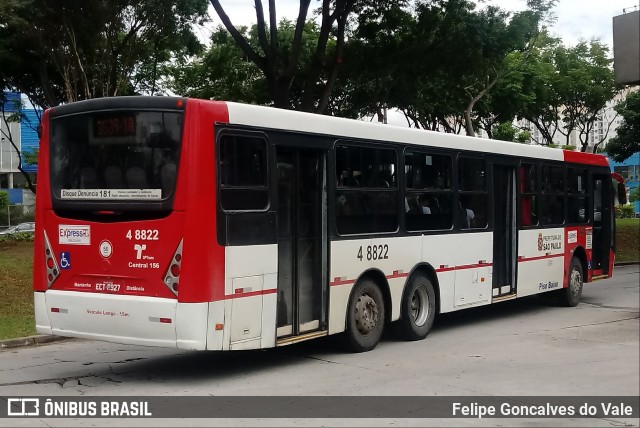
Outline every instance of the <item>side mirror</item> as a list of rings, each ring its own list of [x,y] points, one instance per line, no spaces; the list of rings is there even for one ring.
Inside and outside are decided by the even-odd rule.
[[[617,195],[619,204],[623,205],[627,203],[627,196],[626,187],[624,183],[616,182],[617,184]]]

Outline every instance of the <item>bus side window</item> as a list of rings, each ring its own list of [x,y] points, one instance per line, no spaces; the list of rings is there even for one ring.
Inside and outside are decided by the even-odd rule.
[[[459,193],[458,216],[458,224],[461,229],[473,229],[486,228],[488,223],[488,194],[486,180],[486,161],[480,158],[462,157],[459,158]]]
[[[533,226],[538,224],[537,208],[538,204],[538,185],[537,168],[535,164],[531,164],[523,163],[520,168],[520,187],[521,197],[520,201],[521,217],[521,222],[522,226]]]
[[[267,143],[265,139],[259,137],[247,136],[223,135],[220,140],[218,159],[219,164],[220,194],[220,204],[223,209],[229,211],[260,211],[267,208],[269,201],[267,181]]]
[[[543,224],[556,225],[560,225],[565,222],[564,213],[565,196],[564,195],[565,190],[564,179],[564,167],[543,165],[542,170],[543,183],[542,192],[542,211],[541,218]]]
[[[336,156],[336,177],[335,181],[337,185],[336,200],[336,227],[339,234],[343,235],[388,232],[395,232],[398,227],[397,199],[398,195],[397,172],[397,162],[395,150],[386,148],[367,148],[354,145],[338,145],[335,150]]]
[[[427,151],[406,150],[404,155],[405,159],[405,224],[408,231],[442,230],[451,229],[453,221],[452,203],[453,204],[451,183],[452,159],[449,155],[431,153]]]

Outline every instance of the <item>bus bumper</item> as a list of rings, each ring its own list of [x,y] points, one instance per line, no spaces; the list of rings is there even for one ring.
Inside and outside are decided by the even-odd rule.
[[[206,350],[208,307],[208,303],[179,303],[173,299],[138,296],[111,295],[66,291],[49,290],[34,293],[34,304],[37,333],[97,340],[126,344],[200,350]]]

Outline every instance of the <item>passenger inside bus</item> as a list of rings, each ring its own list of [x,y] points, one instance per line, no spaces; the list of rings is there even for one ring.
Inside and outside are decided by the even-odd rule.
[[[463,223],[462,224],[462,228],[471,228],[473,224],[473,220],[475,219],[475,214],[473,210],[472,209],[463,207],[463,206],[460,200],[459,203],[460,218]]]
[[[419,199],[420,205],[420,211],[419,209],[420,214],[432,214],[432,211],[430,206],[430,202],[428,196],[423,194],[424,195],[421,195]]]

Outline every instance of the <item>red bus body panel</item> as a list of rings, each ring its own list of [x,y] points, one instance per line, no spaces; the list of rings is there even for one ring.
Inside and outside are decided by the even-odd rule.
[[[61,218],[52,209],[49,180],[41,180],[38,188],[36,222],[44,232],[36,234],[34,246],[34,291],[57,290],[153,297],[176,299],[176,295],[164,282],[165,275],[170,268],[177,246],[183,241],[177,299],[181,303],[207,302],[224,299],[224,248],[218,244],[216,237],[216,196],[214,140],[214,124],[228,122],[228,112],[224,102],[188,100],[185,110],[182,146],[172,213],[165,218],[124,222],[110,221],[100,222]],[[49,136],[49,110],[43,116],[42,142],[39,157],[39,172],[46,178],[50,173]],[[67,243],[60,233],[66,231],[66,226],[80,226],[89,229],[89,239],[80,245]],[[60,268],[59,274],[48,289],[45,247],[44,233],[48,238],[52,254]],[[112,250],[108,257],[101,253],[100,245],[107,242]],[[141,231],[147,239],[136,239],[136,233]],[[64,269],[62,261],[63,252],[68,267]]]

